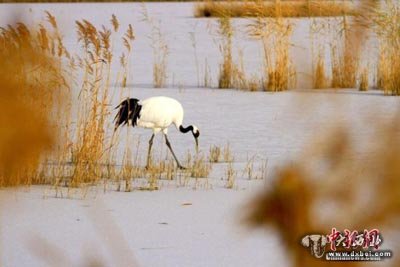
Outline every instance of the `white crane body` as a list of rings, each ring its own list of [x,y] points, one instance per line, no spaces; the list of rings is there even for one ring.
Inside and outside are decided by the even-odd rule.
[[[139,102],[142,107],[140,116],[136,124],[140,127],[153,129],[154,134],[160,132],[158,131],[163,131],[163,133],[167,134],[168,128],[171,124],[174,124],[178,130],[182,124],[184,113],[182,106],[177,100],[166,97],[161,96],[157,97],[152,97]]]
[[[133,127],[137,126],[144,128],[152,129],[153,133],[149,141],[149,145],[146,168],[149,166],[151,151],[154,135],[161,131],[162,131],[165,137],[166,143],[177,163],[179,168],[184,168],[179,162],[174,152],[173,151],[167,136],[168,128],[172,123],[182,133],[192,132],[196,143],[196,152],[198,149],[198,138],[200,134],[198,128],[194,125],[190,125],[187,127],[183,127],[182,125],[184,114],[183,106],[175,99],[163,96],[157,96],[148,98],[142,101],[133,98],[129,98],[121,102],[116,108],[119,109],[117,114],[114,119],[115,123],[115,131],[121,125],[130,125]]]

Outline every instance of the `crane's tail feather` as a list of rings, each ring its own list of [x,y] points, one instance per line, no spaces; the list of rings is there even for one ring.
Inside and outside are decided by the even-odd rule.
[[[137,121],[140,117],[141,105],[139,104],[139,100],[134,98],[127,98],[127,99],[121,102],[115,109],[119,109],[114,119],[115,125],[114,132],[119,126],[123,126],[126,125],[130,120],[133,127],[137,125]]]

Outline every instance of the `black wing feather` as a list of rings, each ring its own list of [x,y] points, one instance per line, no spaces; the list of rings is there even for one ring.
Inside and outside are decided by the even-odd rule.
[[[115,125],[115,130],[121,125],[123,126],[127,124],[130,120],[133,127],[137,125],[137,121],[140,117],[141,105],[139,104],[139,100],[134,98],[128,98],[120,103],[115,109],[119,109],[117,114],[114,119]]]

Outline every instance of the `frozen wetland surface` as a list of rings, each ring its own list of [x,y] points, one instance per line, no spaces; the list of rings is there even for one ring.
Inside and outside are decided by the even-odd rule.
[[[373,126],[374,122],[389,119],[398,111],[399,97],[384,97],[378,90],[361,93],[351,89],[315,91],[301,90],[278,93],[252,92],[198,88],[203,83],[196,76],[195,52],[199,60],[200,77],[204,76],[205,63],[209,65],[212,81],[216,82],[220,55],[217,38],[210,33],[215,20],[192,18],[193,3],[153,3],[145,4],[150,16],[160,20],[161,29],[170,48],[168,60],[168,89],[152,89],[152,51],[149,38],[150,28],[142,19],[143,5],[137,4],[35,4],[2,5],[0,13],[1,26],[16,19],[29,23],[44,21],[44,11],[48,10],[56,17],[68,48],[72,50],[77,48],[74,20],[86,19],[98,26],[108,24],[112,14],[116,14],[123,28],[130,22],[134,27],[136,34],[131,62],[131,85],[122,95],[141,99],[156,95],[164,95],[176,98],[183,104],[185,111],[185,124],[195,124],[201,129],[200,148],[206,154],[211,145],[222,146],[229,142],[234,158],[234,169],[238,172],[234,189],[224,189],[222,178],[226,167],[226,163],[214,164],[210,177],[194,190],[193,183],[179,188],[176,183],[161,181],[160,190],[151,192],[136,191],[125,193],[108,190],[105,194],[101,186],[90,188],[84,199],[79,190],[72,193],[70,198],[56,198],[54,190],[43,186],[34,186],[28,189],[0,190],[0,265],[5,267],[18,266],[84,266],[94,258],[108,266],[128,266],[127,254],[132,254],[139,266],[164,267],[187,266],[238,266],[289,266],[289,261],[274,231],[248,231],[240,222],[248,200],[271,182],[276,168],[298,158],[314,138],[323,138],[325,133],[338,127],[350,128],[355,140],[359,140],[359,153],[363,153],[363,140],[372,135],[380,136]],[[294,62],[299,72],[297,88],[309,88],[311,70],[308,28],[308,21],[297,20],[293,36],[296,44],[293,48],[296,55]],[[250,72],[259,73],[262,66],[260,44],[245,37],[244,31],[239,31],[234,43],[243,49],[246,67]],[[184,158],[186,152],[195,150],[191,135],[183,135],[171,128],[168,135],[179,158]],[[242,174],[247,160],[254,156],[257,164],[268,159],[268,176],[261,180],[249,180]],[[139,154],[145,154],[150,131],[132,128],[128,133],[136,140],[140,139]],[[155,144],[154,155],[166,154],[166,149],[159,135]],[[119,135],[121,150],[125,145],[127,130],[123,129]],[[116,85],[111,105],[118,105],[120,92]],[[197,51],[191,44],[191,31],[197,41]],[[240,18],[235,24],[245,26],[248,21]],[[120,42],[115,41],[117,57]]]
[[[391,117],[399,103],[397,98],[385,97],[379,95],[359,94],[353,91],[343,91],[339,93],[289,92],[274,94],[208,90],[201,91],[193,89],[182,92],[170,88],[162,93],[173,96],[184,102],[187,110],[187,121],[196,121],[203,133],[201,141],[202,148],[207,149],[210,144],[230,142],[235,158],[234,167],[238,173],[235,189],[225,189],[221,181],[225,167],[215,164],[207,183],[213,184],[212,189],[199,186],[196,190],[192,189],[193,183],[185,187],[177,187],[175,181],[161,184],[160,190],[151,192],[134,191],[129,193],[110,191],[104,193],[101,187],[90,189],[85,199],[81,199],[82,193],[76,191],[74,199],[55,198],[55,192],[51,188],[34,186],[29,189],[0,190],[1,216],[0,226],[1,234],[0,238],[2,266],[45,266],[43,259],[51,260],[52,251],[38,245],[42,239],[77,266],[81,266],[93,257],[102,261],[108,266],[116,266],[126,253],[133,253],[140,266],[264,266],[288,266],[288,261],[280,244],[279,238],[274,232],[248,231],[240,222],[240,218],[246,211],[246,202],[271,182],[271,174],[263,180],[250,180],[240,176],[246,156],[256,154],[269,159],[269,173],[273,173],[276,167],[300,156],[299,152],[313,136],[321,137],[327,129],[341,124],[352,128],[355,138],[362,140],[365,136],[380,135],[371,125],[374,121]],[[116,236],[123,238],[130,250],[117,251],[117,260],[106,244]],[[180,133],[171,130],[170,136],[177,149],[183,144],[193,150],[193,139],[188,136],[183,140],[179,140]],[[139,97],[155,94],[153,89],[137,90]],[[110,218],[115,224],[102,226],[104,218]],[[314,103],[319,103],[316,108],[309,107]],[[183,156],[182,148],[177,155]],[[92,212],[102,215],[93,217]],[[158,146],[163,147],[160,140]]]

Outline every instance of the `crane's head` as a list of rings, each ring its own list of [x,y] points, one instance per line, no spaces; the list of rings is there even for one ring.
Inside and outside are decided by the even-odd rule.
[[[192,133],[195,139],[196,147],[196,154],[198,151],[198,137],[200,136],[200,132],[198,128],[194,125],[192,125],[193,128]]]

